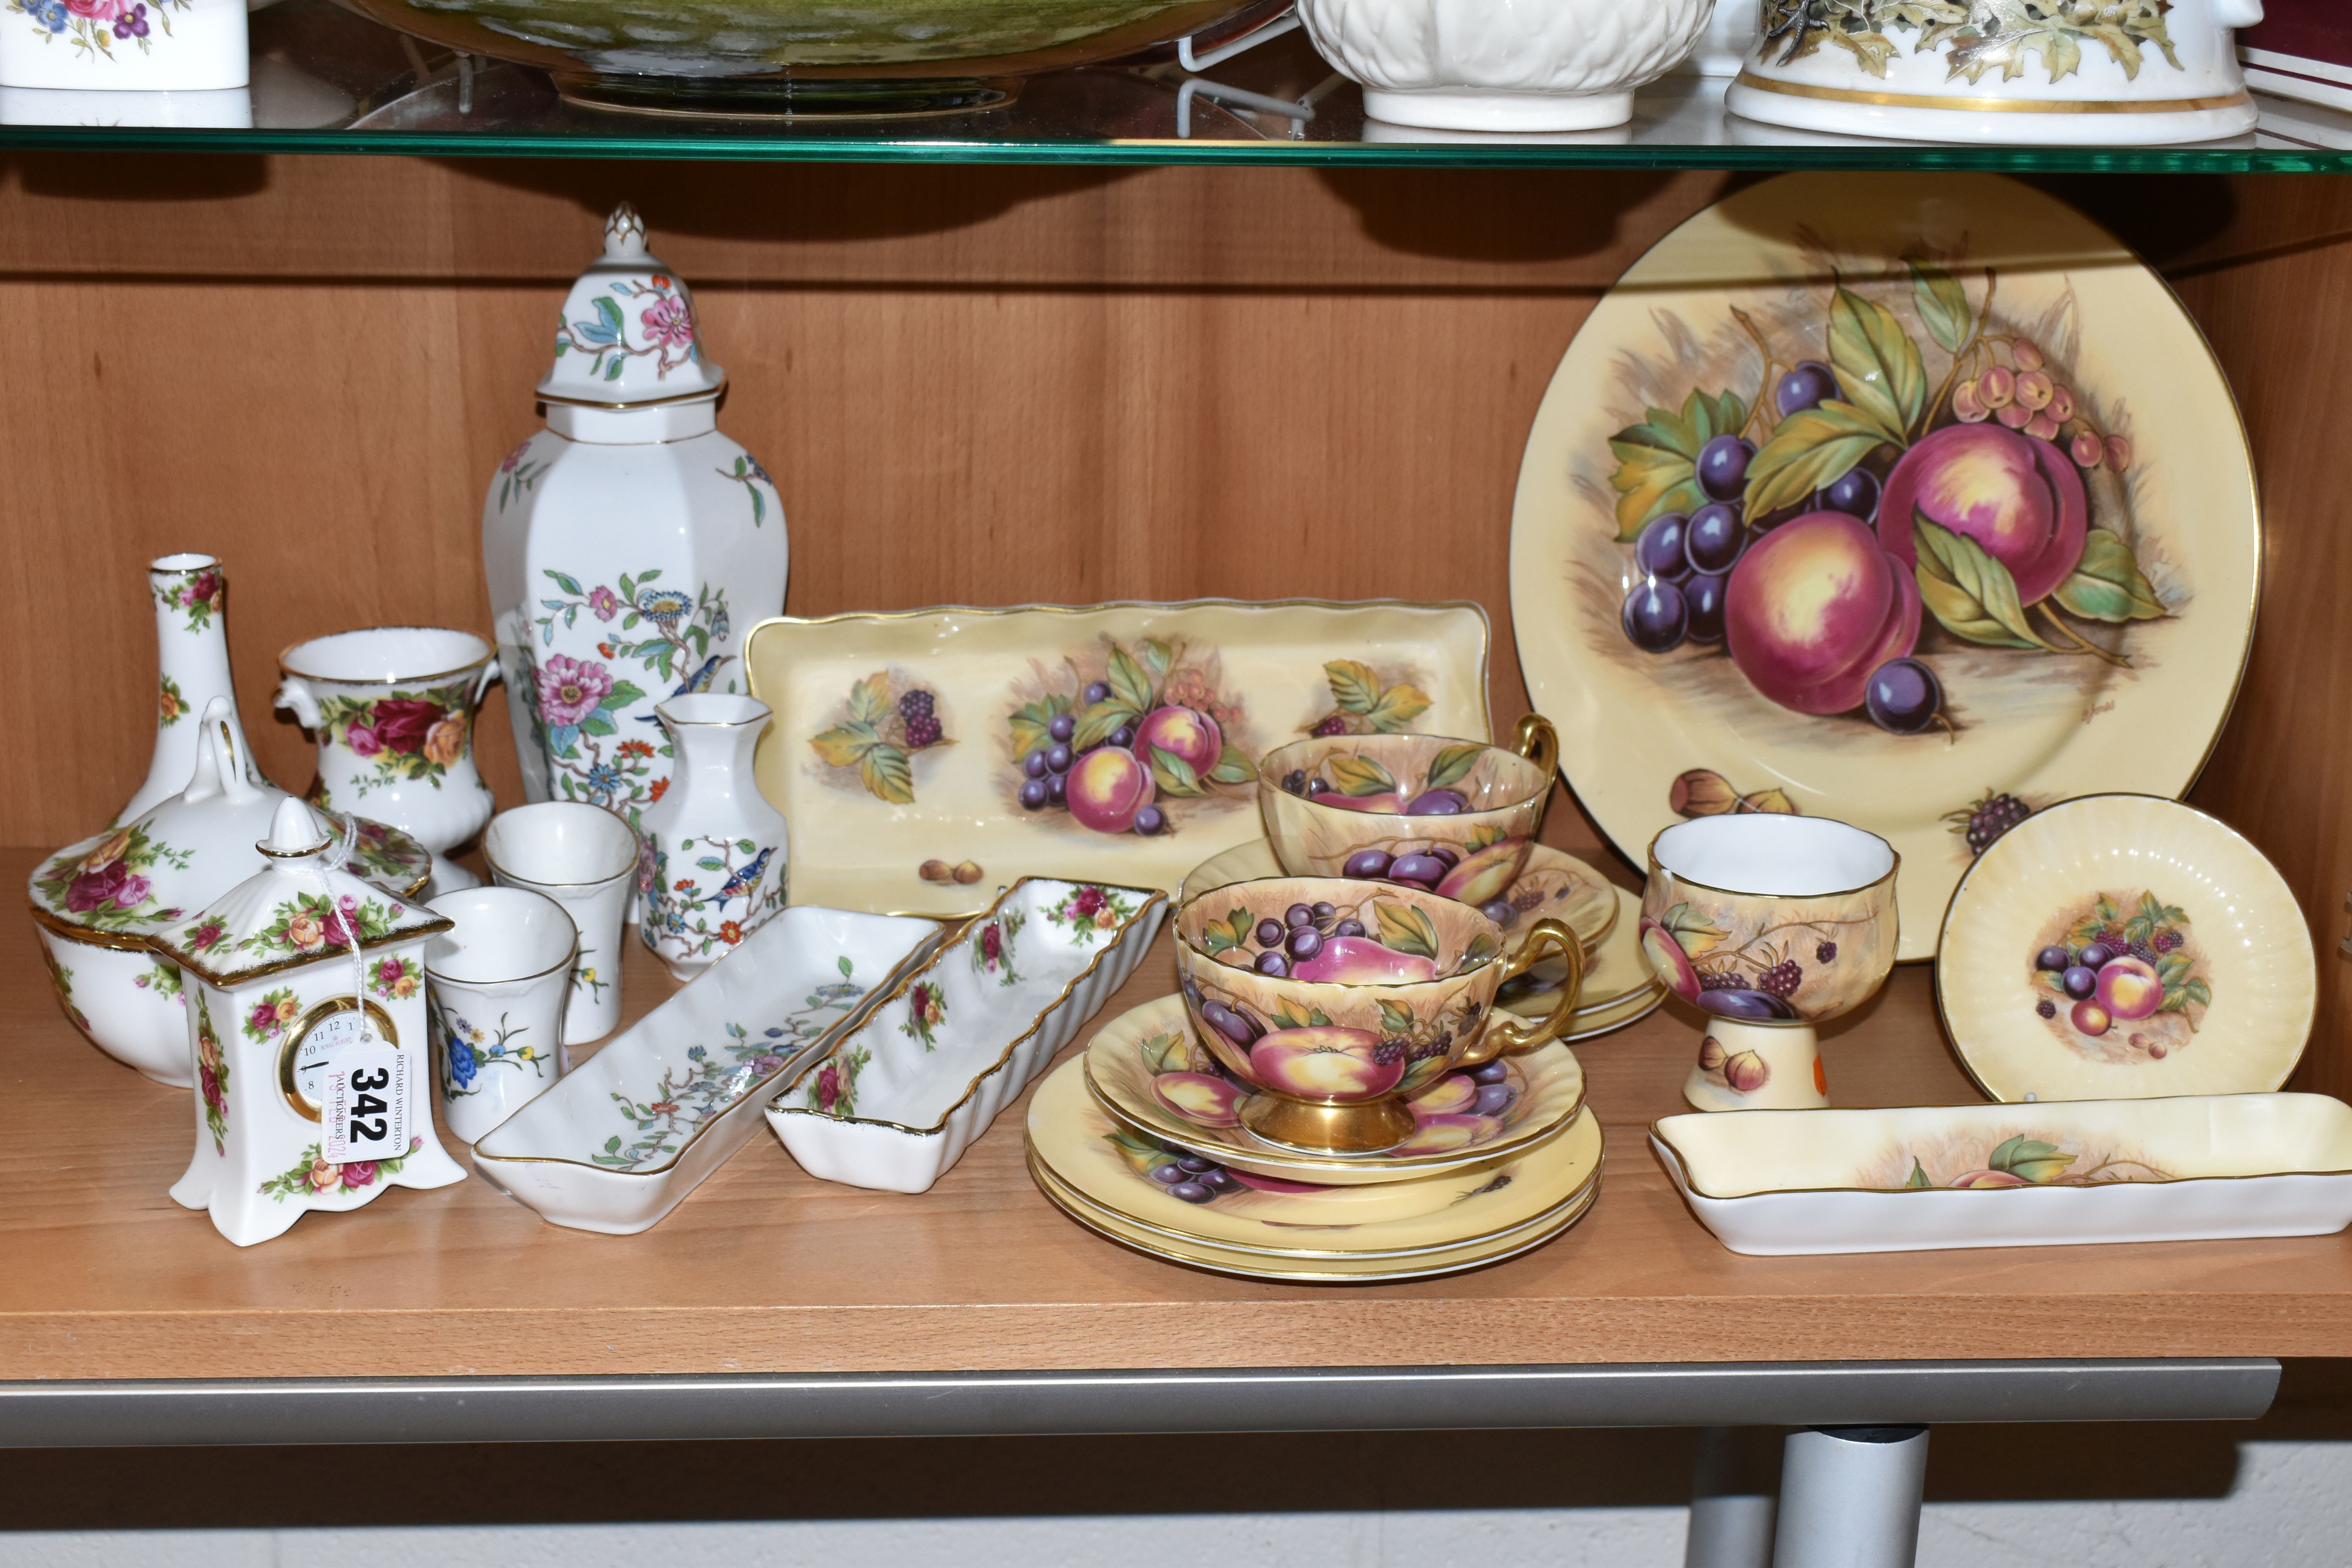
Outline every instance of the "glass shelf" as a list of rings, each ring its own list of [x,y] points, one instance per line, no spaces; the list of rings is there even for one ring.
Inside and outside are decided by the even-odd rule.
[[[835,161],[1152,163],[1180,163],[1685,168],[2352,174],[2352,113],[2257,94],[2263,120],[2253,133],[2229,141],[2173,147],[2000,146],[1882,142],[1784,130],[1727,114],[1722,79],[1673,75],[1638,93],[1633,124],[1613,131],[1527,138],[1418,131],[1367,121],[1356,86],[1334,75],[1298,32],[1194,75],[1179,68],[1170,49],[1119,64],[1031,77],[1011,106],[978,112],[882,120],[715,119],[585,108],[562,99],[543,72],[428,46],[321,0],[284,0],[252,16],[253,87],[227,94],[38,93],[0,88],[0,148]]]

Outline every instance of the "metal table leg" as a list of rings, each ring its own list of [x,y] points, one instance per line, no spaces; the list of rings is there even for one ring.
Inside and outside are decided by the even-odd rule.
[[[1699,1429],[1685,1550],[1685,1568],[1771,1568],[1781,1431],[1778,1428],[1715,1426]]]
[[[1792,1432],[1786,1439],[1773,1560],[1774,1568],[1915,1568],[1929,1429],[1923,1426],[1820,1427]]]

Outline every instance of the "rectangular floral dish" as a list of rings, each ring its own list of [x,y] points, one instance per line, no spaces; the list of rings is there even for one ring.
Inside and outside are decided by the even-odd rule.
[[[2330,1235],[2352,1222],[2352,1106],[2313,1094],[2252,1094],[1858,1110],[1749,1110],[1671,1116],[1652,1124],[1652,1146],[1697,1217],[1732,1251],[1758,1256]]]
[[[810,1061],[768,1107],[767,1118],[788,1151],[812,1175],[853,1185],[913,1194],[927,1191],[1108,999],[1141,962],[1167,913],[1167,899],[1153,889],[1024,877],[999,898],[817,1061]]]
[[[656,1224],[741,1146],[756,1128],[758,1109],[777,1085],[831,1049],[934,953],[951,930],[929,919],[873,915],[801,905],[782,910],[746,938],[740,946],[482,1139],[473,1149],[474,1166],[489,1182],[560,1226],[618,1235],[635,1234]]]
[[[754,693],[775,711],[755,764],[761,790],[792,822],[791,887],[793,900],[906,912],[969,915],[1013,874],[1097,879],[1171,890],[1192,866],[1264,833],[1255,796],[1255,763],[1265,752],[1307,734],[1408,731],[1486,741],[1489,626],[1475,604],[1190,601],[986,609],[955,607],[761,622],[748,637],[745,658]]]

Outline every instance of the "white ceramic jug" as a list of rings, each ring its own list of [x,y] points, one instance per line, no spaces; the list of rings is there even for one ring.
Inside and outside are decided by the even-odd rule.
[[[760,794],[752,773],[753,754],[772,712],[766,705],[748,697],[706,694],[672,698],[656,710],[677,751],[677,767],[662,801],[645,812],[641,832],[648,862],[641,879],[640,936],[678,979],[691,979],[782,908],[787,899],[787,822]]]

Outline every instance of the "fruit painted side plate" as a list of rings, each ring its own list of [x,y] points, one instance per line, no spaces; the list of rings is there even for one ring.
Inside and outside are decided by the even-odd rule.
[[[2054,199],[1999,176],[1938,174],[1898,184],[1809,173],[1761,183],[1691,218],[1639,260],[1583,324],[1555,374],[1527,445],[1515,506],[1511,577],[1519,653],[1534,706],[1556,720],[1569,781],[1601,828],[1632,858],[1679,816],[1768,810],[1833,817],[1879,833],[1901,853],[1899,958],[1930,957],[1941,908],[1973,855],[2030,810],[2091,792],[2178,795],[2196,777],[2236,693],[2253,623],[2261,551],[2250,457],[2230,390],[2196,326],[2159,279],[2099,227]]]
[[[2306,920],[2284,879],[2254,846],[2218,820],[2186,805],[2141,795],[2076,798],[2037,813],[1993,845],[1963,876],[1945,920],[1935,982],[1945,1026],[1967,1070],[1995,1100],[2067,1100],[2275,1091],[2293,1072],[2307,1044],[2315,1010],[2315,961]]]
[[[1475,604],[1196,601],[997,609],[953,608],[764,621],[750,634],[744,657],[755,694],[775,711],[755,763],[761,791],[792,821],[792,900],[897,912],[969,913],[985,905],[989,890],[1025,875],[1171,889],[1202,858],[1261,835],[1255,763],[1267,750],[1307,735],[1415,731],[1486,740],[1489,628]]]
[[[1589,865],[1564,852],[1538,844],[1532,848],[1526,867],[1499,897],[1513,906],[1514,915],[1506,935],[1506,952],[1515,951],[1538,919],[1561,919],[1576,931],[1588,954],[1592,954],[1615,927],[1621,907],[1613,886]],[[1193,897],[1238,882],[1286,875],[1268,839],[1260,837],[1224,851],[1192,868],[1181,881],[1175,900],[1179,907]],[[1585,995],[1593,996],[1592,977],[1588,973]]]
[[[1254,1137],[1239,1125],[1240,1108],[1249,1095],[1218,1070],[1214,1058],[1192,1037],[1181,996],[1168,996],[1137,1007],[1097,1030],[1083,1056],[1083,1079],[1104,1111],[1139,1140],[1162,1142],[1242,1173],[1323,1185],[1369,1185],[1441,1174],[1526,1151],[1558,1134],[1583,1104],[1583,1070],[1565,1046],[1555,1043],[1483,1068],[1450,1073],[1412,1097],[1417,1130],[1403,1144],[1378,1154],[1325,1158],[1286,1152]]]
[[[1401,1257],[1301,1257],[1268,1250],[1225,1247],[1196,1238],[1172,1236],[1135,1223],[1087,1199],[1033,1156],[1028,1163],[1034,1180],[1052,1202],[1076,1222],[1107,1238],[1159,1259],[1238,1277],[1299,1282],[1366,1283],[1400,1281],[1450,1274],[1508,1259],[1543,1246],[1580,1219],[1597,1198],[1600,1184],[1597,1176],[1556,1207],[1508,1231],[1454,1247],[1422,1250]]]
[[[1582,990],[1568,1039],[1572,1040],[1619,1027],[1654,1011],[1668,994],[1639,945],[1640,894],[1612,888],[1619,910],[1607,935],[1589,955]],[[1564,965],[1548,960],[1501,988],[1496,1003],[1524,1016],[1540,1016],[1551,1006],[1550,997],[1565,981]]]
[[[1118,1125],[1088,1090],[1081,1060],[1058,1068],[1040,1084],[1028,1111],[1030,1153],[1062,1183],[1128,1221],[1169,1236],[1290,1258],[1401,1257],[1495,1238],[1554,1209],[1595,1178],[1601,1160],[1601,1135],[1597,1118],[1580,1114],[1559,1138],[1494,1167],[1480,1183],[1440,1209],[1387,1219],[1360,1220],[1357,1214],[1378,1212],[1348,1194],[1331,1194],[1333,1216],[1318,1224],[1305,1213],[1306,1194],[1276,1219],[1249,1212],[1247,1189],[1213,1192],[1205,1201],[1187,1202],[1150,1173],[1164,1152]]]

